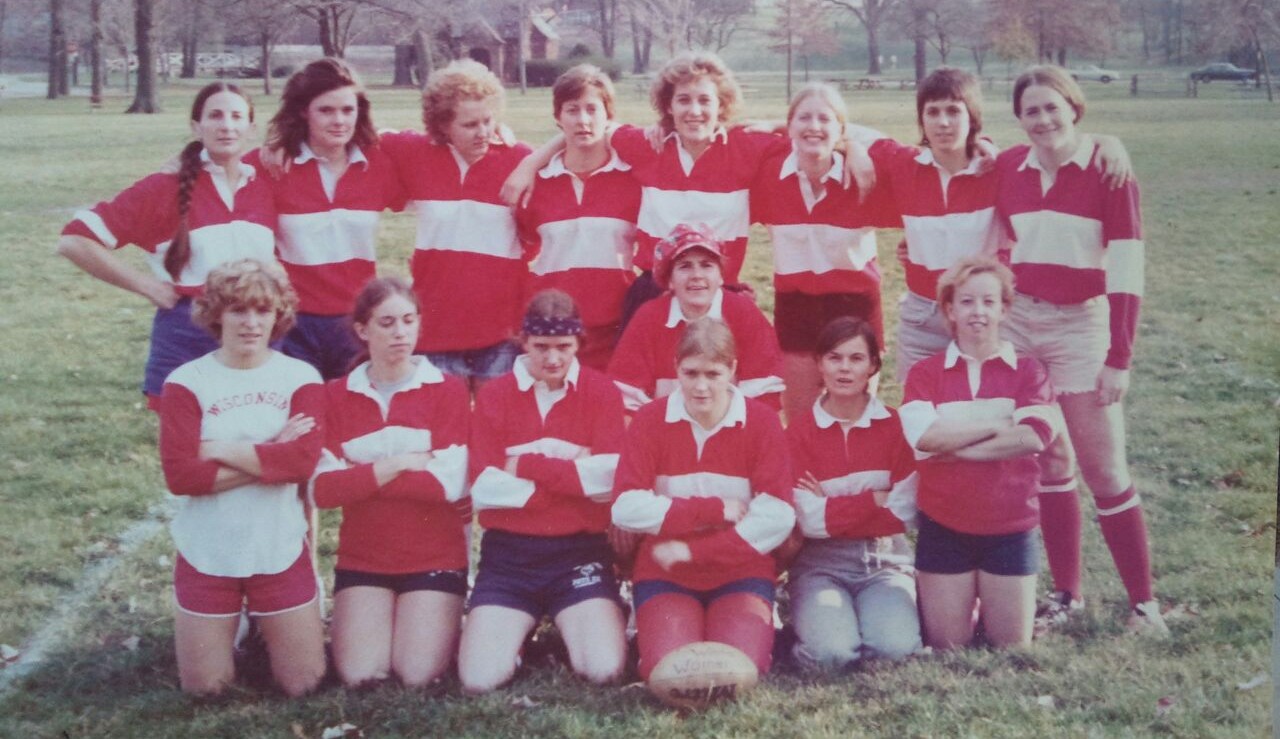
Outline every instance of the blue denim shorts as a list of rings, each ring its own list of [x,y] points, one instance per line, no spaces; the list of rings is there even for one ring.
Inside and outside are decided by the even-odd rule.
[[[666,580],[647,580],[634,582],[633,599],[634,606],[637,610],[644,602],[659,595],[673,593],[686,595],[695,599],[705,608],[720,597],[737,593],[749,593],[757,595],[772,606],[775,599],[775,582],[762,578],[742,578],[709,590],[694,590]]]
[[[343,376],[353,369],[352,364],[361,349],[352,329],[349,315],[329,316],[299,313],[293,328],[284,337],[282,349],[286,355],[299,359],[315,367],[326,381]]]
[[[428,360],[433,365],[443,372],[464,379],[474,377],[487,380],[499,377],[512,370],[515,359],[521,352],[520,347],[513,341],[508,340],[488,347],[468,350],[424,353]]]
[[[618,585],[613,573],[612,551],[604,534],[582,534],[542,537],[488,529],[482,538],[478,571],[468,608],[486,605],[496,605],[523,611],[537,619],[544,615],[554,617],[565,608],[590,599],[604,598],[620,604]]]
[[[157,308],[153,321],[148,359],[146,363],[142,390],[144,394],[157,398],[161,395],[164,383],[171,372],[180,366],[218,349],[219,341],[206,330],[192,323],[191,318],[192,298],[182,298],[172,309]]]
[[[953,530],[936,522],[920,511],[918,518],[919,533],[916,548],[916,567],[917,571],[938,574],[958,574],[979,570],[995,575],[1008,576],[1036,575],[1040,569],[1040,539],[1038,527],[1024,532],[994,535],[969,534]]]

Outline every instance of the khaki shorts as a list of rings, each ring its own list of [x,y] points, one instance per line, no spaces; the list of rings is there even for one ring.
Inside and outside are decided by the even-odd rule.
[[[1097,378],[1103,367],[1110,344],[1109,306],[1104,295],[1081,303],[1058,305],[1017,293],[1009,316],[1003,325],[1003,333],[1013,344],[1018,353],[1034,357],[1045,365],[1055,391],[1061,395],[1095,391]]]
[[[906,290],[900,300],[896,350],[896,372],[898,380],[904,384],[910,369],[916,363],[945,350],[952,340],[950,330],[937,302]]]

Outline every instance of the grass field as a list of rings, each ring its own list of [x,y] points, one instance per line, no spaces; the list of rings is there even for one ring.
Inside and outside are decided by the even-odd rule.
[[[1024,651],[931,655],[899,665],[870,665],[845,676],[811,681],[782,670],[739,703],[683,719],[661,709],[638,688],[592,689],[554,667],[527,672],[507,689],[481,699],[463,699],[454,681],[421,693],[388,686],[358,693],[331,688],[297,702],[245,687],[214,703],[193,702],[178,692],[172,646],[170,544],[162,525],[166,504],[155,449],[155,422],[138,393],[151,312],[143,300],[92,281],[51,252],[59,230],[75,209],[110,195],[172,157],[184,141],[191,88],[168,88],[162,116],[123,116],[121,98],[92,113],[83,99],[4,101],[0,109],[0,240],[9,255],[0,276],[0,512],[0,642],[43,661],[0,669],[0,737],[320,736],[324,728],[350,722],[372,736],[1029,736],[1269,736],[1273,684],[1241,689],[1269,669],[1278,410],[1280,406],[1280,108],[1216,84],[1195,99],[1130,100],[1120,85],[1087,88],[1094,97],[1084,127],[1120,135],[1130,148],[1143,186],[1148,248],[1147,290],[1129,406],[1131,458],[1151,525],[1158,593],[1170,612],[1171,641],[1149,642],[1121,634],[1125,599],[1094,524],[1086,525],[1087,617]],[[886,91],[850,95],[855,118],[906,140],[915,136],[912,94]],[[521,137],[538,142],[551,132],[549,95],[543,91],[510,98],[507,118]],[[384,218],[382,261],[387,272],[404,273],[413,225],[404,215]],[[373,92],[379,126],[418,126],[416,99],[409,91]],[[747,79],[750,117],[780,117],[785,106],[777,77]],[[999,143],[1020,142],[1003,90],[989,92],[987,129]],[[747,273],[765,307],[772,307],[767,239],[757,232]],[[893,325],[902,278],[890,256],[896,233],[881,235],[887,325]],[[623,80],[620,118],[641,123],[653,118],[640,90]],[[321,539],[322,554],[331,559],[336,528],[331,517]],[[882,387],[887,400],[901,396],[890,367]],[[275,101],[260,101],[260,122],[269,117]]]

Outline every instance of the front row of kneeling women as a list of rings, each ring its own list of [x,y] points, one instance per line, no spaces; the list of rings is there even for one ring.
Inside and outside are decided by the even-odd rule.
[[[881,365],[876,330],[858,319],[838,318],[822,330],[814,357],[826,392],[784,432],[775,408],[747,397],[733,383],[739,360],[731,330],[713,318],[690,322],[675,351],[676,390],[640,408],[627,428],[622,395],[610,379],[576,360],[584,328],[571,298],[553,290],[534,296],[522,321],[523,356],[511,372],[482,388],[472,412],[466,386],[413,353],[421,319],[411,287],[396,278],[372,280],[357,299],[352,323],[368,359],[325,387],[313,368],[269,348],[293,322],[295,298],[280,268],[245,259],[214,270],[192,315],[219,340],[219,349],[174,371],[161,402],[161,452],[166,479],[183,504],[174,521],[177,660],[183,689],[216,693],[234,678],[233,645],[242,604],[261,626],[274,677],[292,695],[317,686],[326,669],[317,582],[299,483],[318,507],[343,508],[334,581],[332,655],[339,677],[349,685],[395,676],[410,686],[443,676],[455,659],[466,691],[490,691],[513,677],[525,638],[545,615],[555,621],[575,672],[598,684],[617,680],[626,666],[625,607],[619,596],[619,572],[631,573],[641,677],[667,653],[692,641],[719,641],[738,647],[766,672],[773,654],[775,581],[790,559],[791,614],[797,638],[792,654],[802,667],[841,667],[864,656],[903,657],[921,647],[920,612],[927,643],[946,647],[971,642],[978,622],[993,646],[1027,644],[1031,637],[1036,569],[1035,458],[1055,433],[1051,391],[1040,364],[1014,355],[998,333],[1012,294],[1008,269],[976,258],[957,265],[943,278],[940,299],[956,339],[951,348],[911,370],[901,419],[867,389]],[[484,530],[478,572],[464,620],[471,508]],[[916,488],[921,513],[916,581],[905,527],[916,519]]]

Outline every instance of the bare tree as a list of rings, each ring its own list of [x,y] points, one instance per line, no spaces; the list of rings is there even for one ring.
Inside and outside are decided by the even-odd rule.
[[[259,67],[263,80],[263,94],[272,95],[272,53],[281,40],[296,29],[300,20],[298,12],[290,5],[273,0],[233,0],[225,9],[224,15],[229,27],[244,29],[241,39],[256,46],[259,54]]]
[[[601,41],[602,54],[607,58],[612,59],[615,53],[617,36],[617,18],[620,4],[620,0],[597,0],[597,10],[595,18],[595,29]]]
[[[103,89],[104,83],[102,49],[103,32],[102,27],[102,0],[90,0],[90,36],[89,53],[91,68],[91,90],[90,101],[91,107],[97,108],[101,106],[103,99]]]
[[[700,0],[690,14],[689,22],[686,26],[686,47],[708,49],[718,52],[726,48],[749,17],[755,14],[755,0]]]
[[[833,6],[844,10],[854,15],[866,29],[869,55],[868,74],[877,75],[881,74],[879,35],[891,9],[897,0],[823,0]]]
[[[298,12],[316,22],[319,42],[324,56],[343,57],[352,37],[353,29],[353,22],[364,4],[357,0],[293,0],[292,5]]]
[[[786,97],[791,99],[794,56],[800,56],[805,70],[805,80],[808,80],[809,55],[832,53],[838,49],[837,40],[828,15],[828,7],[819,0],[774,0],[778,12],[773,26],[765,31],[766,36],[771,42],[768,49],[786,55],[787,75]]]
[[[154,0],[134,0],[135,35],[138,61],[137,84],[134,101],[125,113],[155,113],[161,111],[157,99],[156,60],[153,48],[153,22]]]
[[[62,0],[50,0],[49,10],[50,16],[50,40],[49,45],[47,98],[51,100],[67,94],[66,83],[67,66],[66,37],[64,29],[64,23],[63,4]]]
[[[1259,86],[1265,84],[1269,101],[1274,101],[1272,81],[1265,48],[1280,43],[1280,3],[1275,0],[1221,0],[1206,20],[1199,50],[1207,52],[1230,51],[1247,45],[1254,58],[1254,65],[1258,73],[1255,84]]]
[[[633,0],[629,5],[628,12],[630,26],[633,43],[633,64],[632,73],[637,74],[642,74],[648,71],[654,38],[653,28],[645,21],[643,16],[644,12],[639,3]]]
[[[996,13],[1002,17],[1018,19],[1035,40],[1036,58],[1042,61],[1066,65],[1068,52],[1081,53],[1104,53],[1109,50],[1111,41],[1110,29],[1120,22],[1119,5],[1113,0],[1074,0],[1070,3],[1062,3],[1057,0],[990,0]]]

